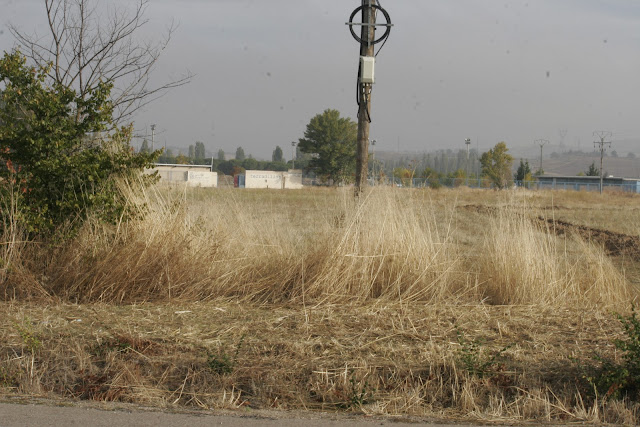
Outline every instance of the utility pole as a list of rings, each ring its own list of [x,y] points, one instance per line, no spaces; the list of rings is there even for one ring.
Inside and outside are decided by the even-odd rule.
[[[564,154],[565,151],[565,147],[564,142],[567,132],[567,130],[566,128],[562,128],[558,130],[558,133],[560,137],[560,144],[561,150]]]
[[[387,40],[392,25],[388,13],[374,0],[361,0],[361,5],[352,12],[348,24],[352,35],[360,43],[359,62],[359,69],[357,81],[358,122],[356,158],[356,195],[360,194],[367,183],[368,169],[368,154],[369,134],[371,118],[371,94],[374,81],[374,73],[375,61],[374,44]],[[382,12],[386,20],[386,24],[376,24],[376,16],[378,11]],[[386,27],[383,35],[376,39],[375,32],[377,25]],[[362,19],[361,23],[354,23],[353,19],[358,12],[361,12]],[[362,26],[359,38],[353,28],[354,24]]]
[[[549,143],[549,141],[544,139],[539,139],[534,141],[534,143],[539,145],[540,147],[540,164],[539,168],[538,175],[542,175],[543,173],[543,146]]]
[[[608,131],[595,131],[592,136],[598,137],[601,141],[594,141],[594,147],[599,146],[600,154],[600,186],[599,190],[601,195],[603,191],[603,158],[605,150],[605,144],[608,144],[611,148],[611,141],[605,141],[606,138],[610,138],[612,136],[612,132]]]
[[[358,76],[358,85],[359,106],[358,115],[357,147],[356,158],[356,192],[360,193],[367,184],[368,160],[368,146],[370,126],[371,100],[372,83],[367,83],[363,82],[362,76]],[[360,57],[370,58],[374,58],[374,45],[370,42],[374,40],[375,28],[372,24],[376,22],[373,9],[371,6],[373,0],[365,0],[368,5],[362,9],[362,17],[361,40]],[[362,72],[363,64],[361,59],[360,72]]]

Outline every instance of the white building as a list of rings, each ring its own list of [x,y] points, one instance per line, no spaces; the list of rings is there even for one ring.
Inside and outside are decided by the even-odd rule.
[[[298,189],[302,188],[302,170],[276,171],[269,171],[247,170],[243,176],[240,176],[236,186],[243,188],[285,189]]]
[[[191,165],[169,164],[156,164],[155,167],[146,170],[145,173],[152,173],[157,171],[160,178],[159,184],[174,185],[184,185],[190,187],[199,187],[214,188],[218,186],[218,179],[217,172],[212,172],[210,166],[204,165]]]

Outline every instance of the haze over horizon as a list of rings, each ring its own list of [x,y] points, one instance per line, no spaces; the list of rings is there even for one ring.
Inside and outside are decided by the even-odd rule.
[[[565,147],[591,150],[594,130],[612,130],[614,141],[640,141],[640,122],[636,117],[640,107],[640,3],[620,0],[508,1],[486,0],[434,1],[404,0],[396,1],[380,0],[394,23],[390,38],[377,57],[376,82],[373,92],[371,138],[377,140],[376,151],[416,151],[464,148],[464,138],[472,138],[472,146],[484,151],[502,140],[515,149],[532,147],[535,139],[546,138],[556,145],[561,141],[560,129],[566,130]],[[355,120],[356,111],[355,90],[359,47],[344,24],[360,1],[258,0],[150,0],[146,13],[149,22],[138,35],[142,41],[158,39],[174,19],[179,25],[154,74],[154,81],[163,82],[188,70],[196,75],[191,84],[175,89],[136,115],[135,124],[138,134],[150,133],[149,126],[157,123],[156,144],[179,148],[184,151],[198,140],[204,142],[208,152],[234,152],[238,145],[258,159],[270,158],[275,145],[281,145],[288,160],[291,156],[291,142],[300,139],[310,118],[330,107]],[[0,50],[9,51],[14,45],[9,22],[27,33],[47,36],[44,3],[40,0],[0,0]],[[127,5],[125,1],[101,2]]]

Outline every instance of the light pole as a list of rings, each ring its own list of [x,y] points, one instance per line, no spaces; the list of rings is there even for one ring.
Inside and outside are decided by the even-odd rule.
[[[465,139],[466,151],[466,186],[468,186],[469,178],[469,153],[471,141],[470,137]]]
[[[295,152],[296,142],[294,141],[291,142],[292,150],[292,170],[296,169],[295,168]]]
[[[542,175],[543,173],[543,146],[549,143],[549,141],[544,139],[539,139],[534,141],[534,143],[538,144],[540,147],[541,154],[540,155],[540,165],[538,173],[538,175]]]

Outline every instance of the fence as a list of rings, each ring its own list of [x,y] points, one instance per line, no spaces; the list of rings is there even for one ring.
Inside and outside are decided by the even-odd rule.
[[[406,179],[391,178],[387,179],[382,182],[370,183],[372,185],[386,185],[400,187],[427,188],[435,188],[442,187],[453,188],[465,186],[471,188],[494,189],[495,185],[492,181],[485,179],[445,178],[437,179],[412,178],[412,180]],[[533,181],[513,181],[510,185],[511,188],[524,188],[534,190],[563,190],[586,191],[600,191],[600,182],[559,181],[543,181],[535,180]],[[640,193],[640,181],[630,180],[631,181],[619,183],[603,182],[603,191],[616,191],[636,193]]]

